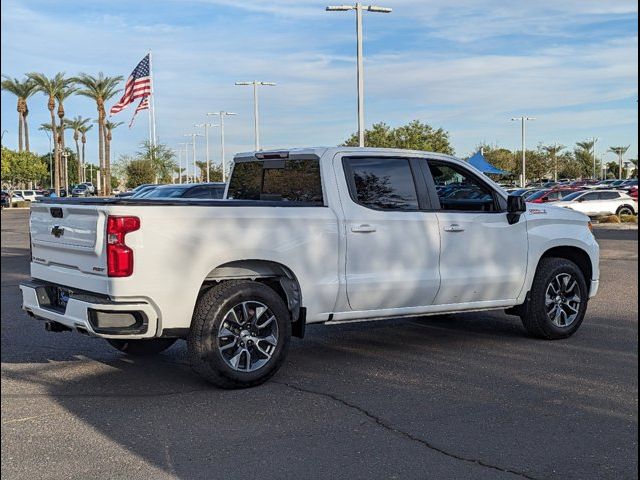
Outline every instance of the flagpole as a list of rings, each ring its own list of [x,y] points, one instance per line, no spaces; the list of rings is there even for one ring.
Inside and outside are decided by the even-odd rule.
[[[153,78],[152,61],[152,54],[150,49],[149,51],[149,63],[151,86],[151,100],[149,112],[150,114],[150,125],[152,141],[152,144],[155,148],[156,144],[156,128],[155,107],[154,82]]]

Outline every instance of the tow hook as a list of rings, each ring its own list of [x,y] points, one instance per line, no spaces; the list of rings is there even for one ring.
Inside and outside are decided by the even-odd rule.
[[[51,332],[59,332],[72,331],[72,329],[60,323],[53,321],[48,321],[46,322],[45,323],[45,330]]]

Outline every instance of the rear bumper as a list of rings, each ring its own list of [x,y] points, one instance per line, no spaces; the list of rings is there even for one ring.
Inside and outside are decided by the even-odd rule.
[[[22,309],[39,319],[57,322],[74,330],[93,336],[104,338],[135,339],[156,337],[158,323],[158,314],[152,305],[148,302],[140,300],[130,301],[117,301],[104,296],[95,295],[85,292],[75,292],[70,295],[65,307],[50,306],[49,296],[50,290],[59,286],[57,285],[36,280],[31,280],[20,284],[22,296]],[[136,322],[129,325],[117,325],[129,318]]]

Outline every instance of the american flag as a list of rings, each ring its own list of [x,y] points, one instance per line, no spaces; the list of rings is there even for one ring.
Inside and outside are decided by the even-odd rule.
[[[151,95],[150,57],[148,53],[139,63],[135,68],[127,80],[124,93],[120,101],[111,108],[110,113],[112,115],[117,114],[136,99]]]
[[[143,97],[136,109],[129,125],[129,129],[133,126],[135,118],[138,112],[142,110],[149,109],[149,96],[144,96],[146,97]]]

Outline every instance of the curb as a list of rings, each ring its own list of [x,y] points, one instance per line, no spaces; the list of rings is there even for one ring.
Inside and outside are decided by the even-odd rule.
[[[605,230],[638,230],[638,224],[634,223],[622,223],[618,224],[614,223],[608,224],[602,224],[594,223],[593,226],[594,229]]]

